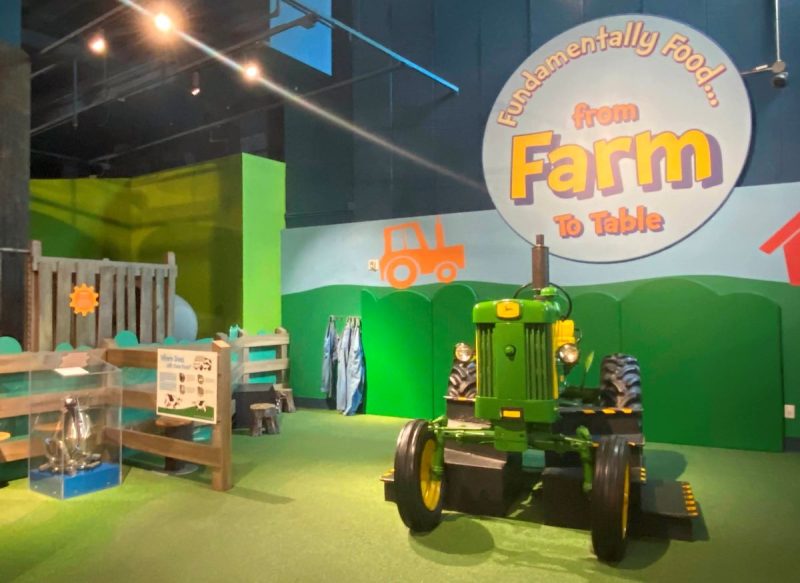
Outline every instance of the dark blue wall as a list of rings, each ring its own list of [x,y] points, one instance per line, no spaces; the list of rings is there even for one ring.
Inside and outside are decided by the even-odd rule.
[[[351,88],[326,95],[324,105],[385,139],[481,184],[481,143],[486,118],[500,88],[524,58],[549,39],[582,22],[609,15],[639,13],[667,16],[698,28],[720,44],[741,71],[775,59],[773,0],[500,0],[334,0],[334,15],[394,50],[461,87],[458,96],[416,72],[404,68],[357,83]],[[289,227],[363,220],[490,209],[493,204],[483,188],[473,188],[414,164],[300,111],[286,110],[287,220]],[[782,57],[791,72],[790,84],[782,90],[773,89],[768,73],[746,78],[753,108],[754,130],[750,158],[739,184],[750,185],[800,181],[800,34],[800,0],[781,0]],[[361,76],[391,64],[390,60],[362,42],[334,35],[334,73]]]
[[[0,42],[4,42],[13,46],[20,46],[21,38],[21,0],[0,0]]]

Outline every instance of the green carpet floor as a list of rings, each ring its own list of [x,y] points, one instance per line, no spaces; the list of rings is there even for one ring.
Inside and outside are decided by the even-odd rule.
[[[0,582],[159,582],[452,581],[800,581],[800,455],[759,453],[652,444],[647,445],[648,476],[691,480],[706,520],[706,540],[685,542],[650,539],[631,540],[626,559],[616,567],[600,564],[592,557],[588,533],[513,519],[491,519],[449,513],[438,529],[426,536],[410,537],[392,504],[384,502],[380,474],[391,466],[396,435],[404,420],[365,416],[344,418],[332,412],[306,410],[282,416],[282,434],[257,438],[234,436],[234,488],[225,494],[211,491],[206,471],[182,478],[165,477],[141,468],[127,468],[122,487],[60,502],[29,492],[23,479],[0,491]]]

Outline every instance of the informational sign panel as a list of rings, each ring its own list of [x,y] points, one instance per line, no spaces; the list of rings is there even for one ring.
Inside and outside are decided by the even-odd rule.
[[[183,418],[206,423],[216,423],[217,382],[218,358],[217,353],[167,349],[158,349],[157,387],[157,414],[162,415]]]
[[[528,57],[510,77],[497,98],[486,125],[483,147],[484,178],[497,210],[512,229],[532,244],[536,234],[543,234],[553,253],[565,258],[589,262],[619,262],[655,253],[682,240],[707,222],[727,199],[744,166],[751,138],[751,108],[741,76],[728,56],[703,33],[670,19],[644,15],[624,15],[587,22],[557,36]]]

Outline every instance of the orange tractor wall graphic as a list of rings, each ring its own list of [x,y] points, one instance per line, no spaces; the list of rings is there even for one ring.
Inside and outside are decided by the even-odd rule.
[[[458,269],[464,269],[464,245],[445,246],[443,224],[438,216],[435,222],[435,247],[430,247],[419,222],[413,221],[384,228],[384,253],[380,260],[381,279],[388,282],[393,288],[404,289],[410,287],[420,274],[434,273],[440,283],[449,283],[455,279]]]

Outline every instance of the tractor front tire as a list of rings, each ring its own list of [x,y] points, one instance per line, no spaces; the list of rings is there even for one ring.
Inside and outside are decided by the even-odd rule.
[[[394,479],[396,503],[400,516],[404,523],[412,532],[421,533],[432,531],[441,521],[444,495],[444,480],[437,479],[433,473],[433,462],[437,445],[436,437],[426,420],[417,419],[407,423],[400,432],[397,442],[394,466]]]
[[[596,455],[591,497],[591,533],[594,552],[601,561],[616,562],[622,559],[626,549],[629,512],[631,469],[631,459],[629,447],[625,438],[617,435],[602,437]]]
[[[628,354],[616,353],[604,357],[601,366],[600,398],[604,407],[625,408],[640,410],[642,406],[641,373],[639,364],[636,358]]]

